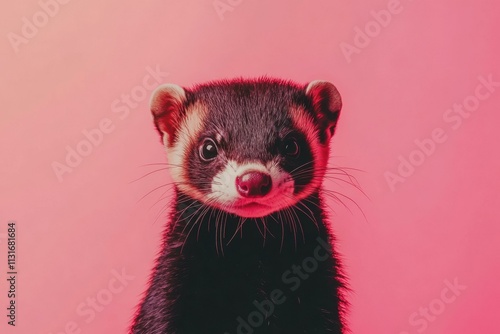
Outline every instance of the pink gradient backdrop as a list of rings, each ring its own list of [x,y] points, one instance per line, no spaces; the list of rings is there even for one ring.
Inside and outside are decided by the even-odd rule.
[[[159,244],[164,222],[160,204],[150,209],[164,191],[155,192],[139,202],[141,197],[165,181],[167,174],[160,172],[133,183],[129,182],[153,170],[140,165],[165,161],[144,97],[123,120],[112,109],[112,102],[141,85],[148,66],[170,73],[163,81],[185,85],[217,78],[269,75],[293,79],[305,83],[316,78],[334,81],[344,97],[344,109],[334,143],[332,163],[364,170],[355,173],[370,200],[351,188],[340,188],[363,208],[366,220],[353,203],[346,202],[352,213],[338,203],[329,203],[336,209],[332,219],[353,291],[349,298],[352,305],[348,321],[354,334],[415,334],[425,326],[408,320],[423,307],[438,307],[445,280],[456,280],[467,288],[431,320],[426,320],[425,333],[497,333],[500,304],[499,149],[499,86],[455,131],[443,118],[445,111],[474,93],[480,75],[500,81],[498,32],[500,5],[497,1],[447,0],[438,2],[401,0],[400,11],[348,62],[340,47],[342,42],[354,44],[355,30],[374,20],[370,12],[386,8],[391,1],[249,1],[231,1],[236,6],[219,17],[211,0],[127,2],[119,1],[94,2],[74,1],[61,5],[57,13],[16,53],[7,37],[10,31],[20,35],[24,17],[30,18],[41,9],[36,0],[5,4],[0,19],[1,91],[0,233],[5,233],[8,219],[19,222],[19,270],[18,327],[10,328],[2,310],[0,326],[1,333],[124,333],[145,286]],[[52,168],[53,161],[64,162],[67,146],[74,147],[85,138],[81,131],[94,128],[107,117],[115,127],[88,156],[59,182]],[[430,137],[434,128],[442,128],[448,138],[402,183],[396,184],[392,192],[383,174],[397,171],[400,155],[407,157],[417,148],[414,141]],[[92,318],[76,310],[90,298],[105,295],[116,269],[134,277]],[[5,239],[1,245],[0,309],[6,308]],[[327,182],[327,188],[339,189],[339,184]]]

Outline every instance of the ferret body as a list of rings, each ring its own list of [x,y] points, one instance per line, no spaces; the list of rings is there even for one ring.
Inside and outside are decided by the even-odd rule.
[[[151,111],[165,147],[175,192],[170,220],[165,232],[163,248],[158,258],[148,290],[132,325],[131,333],[141,334],[254,333],[285,334],[344,333],[343,317],[345,306],[342,293],[344,281],[321,199],[321,186],[329,154],[329,142],[334,133],[341,107],[341,97],[332,83],[315,81],[303,87],[288,81],[264,78],[251,80],[216,81],[186,89],[170,84],[161,86],[152,94]]]

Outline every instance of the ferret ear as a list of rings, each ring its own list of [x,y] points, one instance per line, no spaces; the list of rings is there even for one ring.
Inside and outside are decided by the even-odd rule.
[[[157,88],[152,94],[150,102],[150,109],[154,118],[155,126],[165,141],[165,134],[170,142],[174,136],[175,132],[178,127],[184,102],[186,101],[186,91],[180,86],[173,84],[163,84]]]
[[[328,142],[334,134],[337,121],[339,117],[342,106],[342,102],[340,94],[336,88],[332,83],[325,81],[317,80],[309,83],[306,88],[305,93],[311,100],[313,108],[319,122],[321,133],[321,137],[322,141]]]

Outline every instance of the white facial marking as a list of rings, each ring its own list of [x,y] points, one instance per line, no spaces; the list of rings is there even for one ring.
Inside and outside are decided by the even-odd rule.
[[[263,217],[290,205],[293,200],[294,182],[290,174],[280,169],[276,162],[271,161],[265,165],[261,163],[255,162],[240,164],[230,159],[225,168],[214,177],[212,181],[212,191],[208,196],[213,205],[218,207],[226,211],[245,217]],[[250,171],[255,171],[265,173],[271,176],[272,184],[271,191],[262,197],[254,198],[249,198],[241,196],[236,187],[236,178]]]
[[[236,214],[242,217],[263,217],[275,212],[294,205],[301,200],[309,196],[320,187],[324,175],[329,153],[328,145],[319,143],[318,131],[313,119],[301,107],[295,107],[290,110],[294,127],[304,134],[311,149],[313,160],[306,168],[313,168],[313,176],[311,182],[297,194],[294,194],[295,184],[292,175],[280,168],[278,160],[263,164],[259,162],[248,162],[240,164],[232,160],[228,160],[224,169],[214,176],[211,183],[211,192],[207,194],[202,192],[189,182],[186,169],[188,149],[198,137],[207,115],[207,109],[202,104],[195,104],[187,110],[179,125],[175,142],[170,144],[166,132],[163,138],[167,154],[168,161],[172,166],[170,170],[172,178],[176,183],[179,190],[193,198],[220,209],[224,211]],[[270,192],[261,197],[243,197],[236,188],[236,178],[249,171],[255,171],[269,174],[273,183]],[[216,139],[220,140],[222,136],[218,133]]]
[[[295,127],[301,130],[306,135],[307,141],[310,147],[313,158],[314,172],[312,180],[299,198],[302,199],[310,195],[315,190],[320,187],[320,183],[324,176],[329,156],[329,149],[328,144],[324,145],[319,142],[319,134],[314,122],[308,114],[302,108],[296,107],[291,109],[292,120]]]
[[[188,148],[198,136],[198,134],[201,130],[206,116],[206,109],[200,104],[195,104],[186,111],[186,115],[181,122],[177,133],[178,137],[173,145],[169,146],[168,134],[164,133],[163,140],[167,155],[168,162],[171,166],[170,172],[172,178],[177,184],[178,188],[195,199],[203,200],[205,196],[188,182],[185,169],[187,156],[186,158]]]

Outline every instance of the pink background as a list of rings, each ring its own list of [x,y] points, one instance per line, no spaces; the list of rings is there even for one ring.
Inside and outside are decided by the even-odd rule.
[[[454,104],[473,103],[479,75],[500,82],[498,31],[500,4],[494,0],[402,1],[384,28],[375,22],[371,12],[386,9],[393,1],[255,1],[221,0],[234,5],[219,17],[211,0],[127,2],[120,1],[92,2],[75,0],[61,6],[16,53],[7,36],[11,32],[21,36],[24,16],[31,21],[42,8],[36,0],[5,4],[0,19],[1,91],[0,235],[5,233],[8,220],[18,221],[18,327],[6,326],[5,254],[0,256],[1,333],[124,333],[145,287],[158,248],[165,215],[161,210],[167,199],[150,208],[163,195],[165,188],[139,199],[169,178],[165,170],[130,183],[156,168],[141,165],[166,161],[147,107],[148,97],[139,95],[148,67],[170,73],[160,81],[186,85],[218,78],[267,75],[288,78],[304,83],[318,78],[333,81],[343,95],[344,109],[333,145],[332,164],[361,169],[365,172],[353,171],[370,199],[342,182],[327,181],[326,186],[348,195],[362,207],[367,220],[354,204],[344,199],[347,208],[336,202],[329,203],[335,210],[332,219],[353,291],[349,298],[352,305],[348,320],[353,333],[497,333],[500,304],[499,149],[499,86],[455,129],[457,122],[443,119]],[[86,139],[81,131],[94,129],[107,117],[113,130],[59,182],[51,164],[65,161],[67,146],[74,148]],[[414,140],[430,139],[435,128],[441,128],[446,140],[423,159]],[[397,173],[400,156],[420,163],[391,189],[384,174]],[[342,42],[355,46],[356,29],[371,28],[369,40],[347,59],[341,49]],[[137,100],[126,117],[115,111],[123,94],[135,92]],[[79,306],[88,311],[88,299],[97,297],[106,302],[93,317],[77,312]],[[456,279],[462,288],[455,294],[449,292],[444,304],[441,292]],[[120,287],[113,279],[113,270],[135,277]],[[431,306],[431,319],[418,314]],[[7,252],[2,239],[0,255]]]

